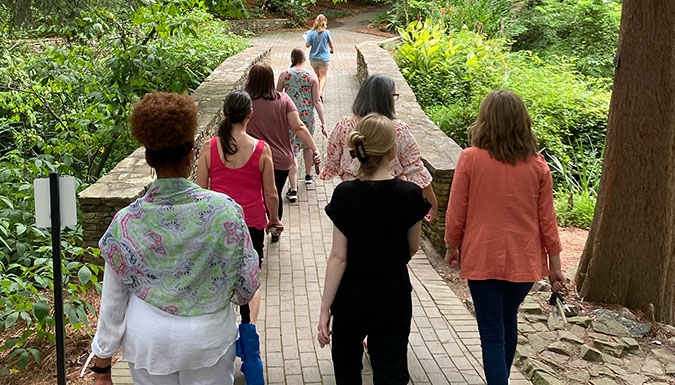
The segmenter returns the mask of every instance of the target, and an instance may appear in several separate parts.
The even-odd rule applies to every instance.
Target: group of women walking
[[[241,305],[242,318],[256,323],[260,303],[259,290],[265,233],[271,233],[271,242],[277,241],[284,229],[282,190],[290,176],[287,200],[297,201],[297,159],[302,153],[306,184],[315,183],[311,168],[321,163],[320,179],[342,178],[325,210],[334,225],[332,247],[328,260],[317,335],[320,346],[331,344],[336,384],[360,384],[364,339],[371,359],[375,384],[408,384],[407,348],[412,316],[411,286],[406,265],[419,248],[422,220],[435,221],[438,204],[431,185],[431,180],[409,126],[396,118],[396,90],[394,80],[384,75],[369,76],[361,86],[349,116],[342,118],[329,135],[326,153],[322,160],[313,136],[317,112],[324,135],[326,122],[322,97],[328,60],[315,47],[334,48],[323,17],[307,37],[313,71],[306,69],[304,49],[293,49],[290,67],[275,79],[272,69],[263,63],[252,66],[244,91],[232,91],[223,102],[224,119],[215,137],[204,142],[199,152],[196,184],[186,179],[194,157],[197,109],[187,96],[167,93],[150,93],[135,105],[131,118],[132,135],[146,148],[146,159],[158,176],[145,195],[118,213],[99,243],[106,265],[98,328],[92,345],[96,385],[110,385],[110,359],[121,345],[135,384],[233,384],[237,333],[235,305]],[[463,151],[456,168],[446,215],[447,263],[457,265],[461,248],[461,277],[468,279],[476,310],[488,385],[506,385],[517,342],[517,309],[534,282],[547,275],[557,291],[565,284],[559,261],[560,246],[553,207],[551,173],[538,151],[529,116],[521,99],[512,92],[500,90],[487,95],[470,130],[472,147]]]

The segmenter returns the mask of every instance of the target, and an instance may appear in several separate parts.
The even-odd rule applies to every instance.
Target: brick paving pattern
[[[300,180],[298,202],[291,204],[285,201],[283,222],[286,229],[278,243],[266,242],[264,263],[262,268],[261,305],[258,323],[266,381],[270,384],[335,384],[330,349],[319,347],[316,336],[326,265],[332,242],[332,224],[324,211],[334,188],[340,182],[337,178],[330,181],[318,180],[307,188]],[[481,358],[480,342],[475,319],[434,269],[421,250],[414,256],[409,265],[411,282],[413,287],[413,320],[409,342],[408,359],[412,384],[485,384]],[[325,95],[327,129],[331,130],[341,117],[350,113],[352,103],[357,91],[355,44],[368,40],[382,40],[380,37],[351,32],[367,22],[374,14],[368,13],[351,19],[338,28],[331,29],[336,53],[332,56]],[[254,44],[272,45],[272,64],[276,75],[289,66],[291,49],[302,44],[302,30],[261,35],[252,39]],[[126,363],[120,362],[113,370],[114,382],[118,384],[132,384]],[[511,376],[511,385],[527,385],[531,383],[515,368]],[[364,353],[364,384],[372,384],[372,370]],[[325,148],[326,141],[317,126],[314,138],[321,149]],[[235,384],[245,384],[242,374],[237,370]]]

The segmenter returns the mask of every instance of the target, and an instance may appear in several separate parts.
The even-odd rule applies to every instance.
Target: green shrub
[[[34,348],[46,338],[53,340],[53,318],[45,314],[52,277],[51,264],[47,262],[51,252],[50,233],[34,226],[33,180],[55,170],[62,174],[75,176],[80,191],[139,146],[130,136],[127,122],[132,103],[149,91],[191,92],[225,58],[245,48],[248,44],[243,38],[225,33],[222,22],[216,21],[194,0],[143,0],[144,7],[117,9],[99,9],[79,13],[80,17],[65,25],[45,25],[39,33],[57,33],[63,40],[58,44],[45,44],[37,55],[32,42],[22,45],[19,41],[11,54],[6,49],[0,53],[0,191],[0,330],[18,329],[20,337],[8,339],[0,349],[10,349],[11,365],[21,369],[32,359],[39,361],[39,351]],[[64,230],[62,237],[66,299],[66,323],[79,329],[94,308],[79,297],[90,287],[97,284],[98,267],[81,264],[82,253],[97,251],[81,249],[82,227]]]
[[[585,229],[590,228],[593,219],[596,200],[595,196],[590,196],[586,194],[573,194],[569,195],[557,193],[555,196],[554,204],[556,211],[559,226],[566,227],[572,226]]]
[[[513,7],[513,0],[449,0],[450,6],[445,10],[443,19],[451,25],[455,31],[459,31],[465,26],[476,32],[482,33],[491,38],[500,37],[504,37],[511,24],[511,11]]]
[[[219,17],[225,19],[246,19],[250,17],[250,15],[243,0],[205,0],[204,2],[206,7],[208,8],[210,12]]]
[[[622,3],[618,0],[526,0],[523,4],[515,8],[512,27],[508,36],[515,40],[513,49],[537,51],[542,57],[556,62],[560,57],[571,58],[576,69],[582,73],[593,77],[612,77],[614,72],[613,64],[618,38]]]
[[[476,119],[479,106],[486,94],[495,89],[509,89],[519,94],[523,99],[533,120],[533,128],[538,136],[540,147],[566,162],[572,144],[579,138],[586,138],[583,146],[601,148],[605,133],[610,94],[607,85],[603,82],[577,75],[569,64],[554,65],[545,63],[537,56],[529,52],[511,52],[505,39],[484,39],[481,35],[464,28],[456,33],[449,33],[444,25],[427,21],[423,23],[413,22],[405,29],[400,30],[403,43],[396,50],[396,60],[422,107],[440,128],[459,143],[467,145],[467,128]]]

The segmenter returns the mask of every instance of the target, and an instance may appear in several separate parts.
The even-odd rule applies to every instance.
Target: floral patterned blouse
[[[420,151],[408,125],[397,119],[392,120],[396,131],[397,156],[390,162],[390,167],[395,177],[412,182],[423,188],[429,185],[433,178],[422,162]],[[330,179],[338,175],[344,180],[351,180],[356,178],[356,174],[359,167],[359,160],[351,158],[346,141],[347,134],[358,124],[356,116],[347,116],[340,120],[329,137],[325,156],[322,163],[323,167],[319,176],[323,179]]]
[[[120,278],[123,285],[140,299],[168,313],[183,316],[197,316],[221,311],[232,303],[245,304],[252,298],[259,285],[259,259],[253,247],[241,207],[226,195],[204,189],[184,178],[156,179],[144,196],[118,212],[107,230],[99,242],[102,256]]]
[[[297,72],[291,68],[286,70],[286,76],[284,77],[283,88],[293,101],[298,110],[298,113],[301,120],[312,134],[314,133],[315,118],[314,115],[314,105],[312,95],[312,86],[311,79],[312,73],[308,70]],[[303,142],[290,130],[290,136],[292,148],[296,158],[305,146]]]

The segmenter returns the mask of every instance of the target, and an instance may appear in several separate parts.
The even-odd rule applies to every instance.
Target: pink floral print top
[[[346,141],[347,134],[359,123],[354,115],[342,118],[337,124],[329,138],[325,156],[322,163],[323,167],[319,175],[321,179],[330,179],[339,175],[343,180],[350,180],[355,179],[359,164],[358,160],[351,158]],[[395,177],[412,182],[423,188],[429,185],[433,179],[423,164],[418,146],[410,130],[409,126],[400,120],[394,119],[392,121],[396,130],[397,138],[397,156],[390,162],[390,167]]]

